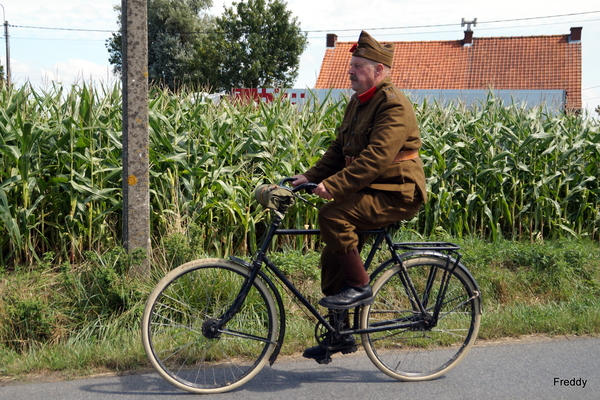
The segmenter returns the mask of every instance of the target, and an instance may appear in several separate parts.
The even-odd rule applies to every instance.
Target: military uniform
[[[325,295],[335,294],[344,284],[344,275],[334,255],[346,254],[354,248],[360,249],[362,245],[356,231],[372,229],[386,226],[394,222],[411,218],[418,212],[422,202],[426,200],[426,187],[422,161],[417,157],[411,158],[422,145],[415,115],[411,104],[404,94],[393,86],[390,79],[386,77],[376,88],[374,96],[363,105],[356,94],[350,100],[336,138],[319,161],[303,175],[311,182],[322,182],[333,197],[334,201],[323,205],[319,215],[319,222],[323,241],[327,244],[322,257],[322,290]],[[410,159],[402,159],[405,153]]]

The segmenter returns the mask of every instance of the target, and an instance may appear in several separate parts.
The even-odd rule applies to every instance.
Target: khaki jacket
[[[349,196],[367,187],[396,192],[408,202],[412,201],[417,189],[425,203],[427,197],[423,165],[420,158],[402,161],[393,161],[401,150],[419,150],[422,145],[416,118],[412,105],[403,93],[392,85],[389,77],[378,84],[374,96],[362,105],[355,94],[347,106],[342,124],[338,129],[337,136],[320,160],[304,174],[310,182],[323,183],[336,202],[341,202]],[[354,161],[346,168],[346,156],[355,156]]]

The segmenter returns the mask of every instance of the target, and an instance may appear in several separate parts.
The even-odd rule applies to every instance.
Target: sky
[[[419,41],[462,40],[466,27],[461,26],[462,19],[469,21],[477,18],[477,25],[472,27],[475,37],[524,36],[569,34],[571,27],[582,27],[582,97],[584,108],[591,111],[600,104],[600,3],[596,0],[506,0],[502,1],[476,0],[423,0],[417,1],[391,0],[287,0],[287,7],[297,19],[302,29],[308,33],[309,45],[301,58],[299,76],[293,88],[311,88],[315,85],[326,46],[326,34],[337,33],[339,41],[355,41],[363,28],[380,41]],[[44,87],[56,82],[69,85],[91,80],[109,83],[119,80],[112,73],[105,42],[117,28],[117,13],[114,8],[121,0],[0,0],[3,21],[8,21],[11,76],[13,84],[19,85],[27,82]],[[213,0],[212,15],[221,15],[225,6],[230,7],[233,0]],[[6,69],[5,37],[2,33],[1,62]]]

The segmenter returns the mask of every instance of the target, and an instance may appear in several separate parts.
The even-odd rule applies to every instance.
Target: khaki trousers
[[[322,206],[319,212],[319,224],[321,232],[321,238],[326,245],[321,255],[321,288],[324,295],[328,296],[338,293],[345,285],[345,277],[340,263],[336,255],[346,254],[355,248],[360,252],[367,238],[363,235],[359,235],[355,232],[385,227],[395,222],[412,218],[418,211],[422,203],[422,199],[418,193],[412,198],[403,197],[397,192],[363,189],[341,202],[329,202]]]

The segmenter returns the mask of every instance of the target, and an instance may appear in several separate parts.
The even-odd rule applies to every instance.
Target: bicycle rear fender
[[[417,257],[432,257],[446,260],[450,265],[456,264],[456,268],[460,269],[471,281],[474,286],[474,290],[478,293],[479,301],[479,312],[482,313],[481,304],[481,291],[476,281],[468,269],[460,262],[457,263],[457,259],[447,254],[441,252],[429,250],[415,250],[400,254],[399,256],[402,261]],[[395,264],[394,259],[389,259],[384,262],[372,273],[370,275],[371,282],[374,282],[375,278],[382,272]]]
[[[282,298],[274,283],[272,281],[263,271],[259,271],[258,275],[269,288],[275,297],[279,311],[279,317],[280,319],[279,324],[280,328],[276,346],[269,359],[269,365],[272,366],[276,360],[280,352],[285,335],[286,327],[286,320],[285,311]],[[230,255],[229,260],[250,270],[251,268],[251,264],[244,260]]]

